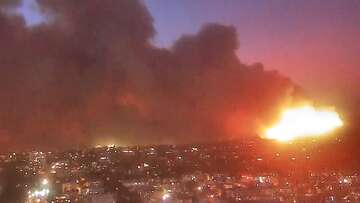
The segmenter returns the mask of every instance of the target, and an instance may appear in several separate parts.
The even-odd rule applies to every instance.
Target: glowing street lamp
[[[164,201],[170,198],[170,194],[169,193],[165,193],[164,195],[163,193],[162,200],[164,200]]]
[[[47,179],[43,179],[41,182],[42,185],[48,185],[49,181]]]

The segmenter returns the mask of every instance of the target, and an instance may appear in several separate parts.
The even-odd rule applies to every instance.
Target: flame
[[[280,121],[272,127],[266,130],[265,134],[266,138],[281,141],[288,141],[299,138],[306,137],[315,136],[319,136],[329,132],[343,125],[343,123],[338,113],[332,110],[316,110],[313,106],[307,105],[299,107],[286,109],[282,113]]]

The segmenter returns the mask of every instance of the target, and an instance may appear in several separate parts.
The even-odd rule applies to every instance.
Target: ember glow
[[[311,106],[304,106],[300,107],[287,109],[283,112],[280,121],[273,126],[266,130],[265,134],[266,138],[271,139],[282,141],[288,141],[299,138],[306,137],[315,136],[319,136],[329,132],[343,125],[343,123],[338,113],[332,110],[318,110]]]

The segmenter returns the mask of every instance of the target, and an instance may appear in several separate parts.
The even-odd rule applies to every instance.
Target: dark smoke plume
[[[260,127],[269,121],[279,105],[290,102],[296,91],[291,81],[275,72],[264,70],[261,63],[249,66],[241,63],[235,53],[239,45],[235,28],[216,24],[205,25],[197,35],[185,35],[176,42],[171,49],[162,49],[155,47],[149,42],[155,33],[151,17],[143,4],[135,0],[103,0],[69,1],[37,0],[41,12],[47,17],[48,21],[28,28],[22,16],[6,13],[5,10],[20,4],[13,0],[0,3],[0,72],[0,145],[6,148],[14,148],[40,146],[67,146],[77,144],[91,144],[109,139],[126,144],[141,144],[157,142],[173,143],[254,135]]]
[[[14,8],[20,5],[22,1],[20,0],[2,0],[1,2],[0,0],[0,5],[2,9],[5,9]]]

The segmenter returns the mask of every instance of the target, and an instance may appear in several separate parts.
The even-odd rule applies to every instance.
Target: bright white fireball
[[[272,127],[266,130],[265,134],[266,138],[271,139],[282,141],[287,141],[303,137],[318,136],[331,131],[343,125],[343,123],[339,116],[337,112],[330,110],[318,110],[311,106],[301,106],[303,107],[291,108],[283,111],[280,121]]]

